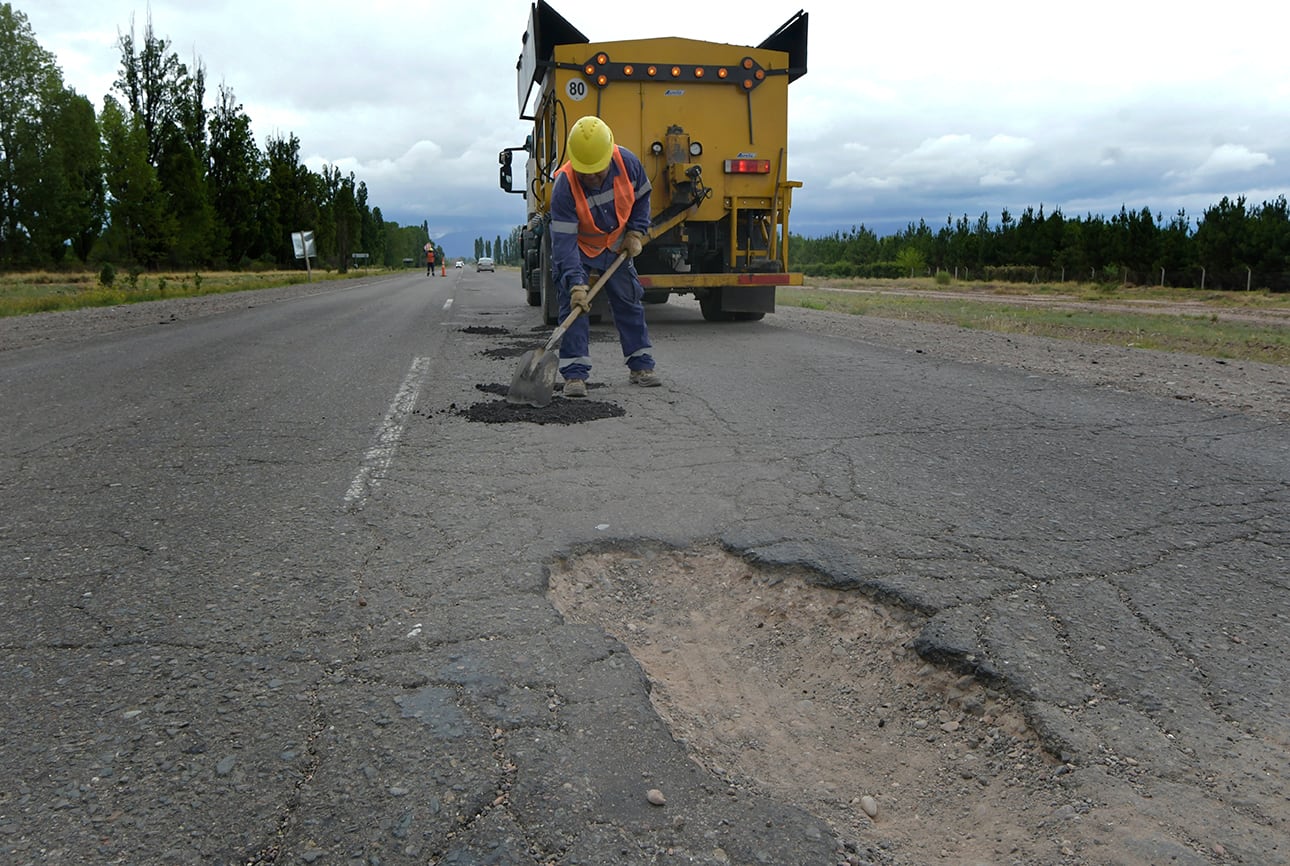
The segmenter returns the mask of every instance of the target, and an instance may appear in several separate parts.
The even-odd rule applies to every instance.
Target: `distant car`
[[[496,272],[493,259],[489,257],[480,257],[477,262],[477,272],[484,271]]]
[[[462,260],[456,260],[455,264],[454,265],[455,268],[460,269],[464,267],[463,262]]]

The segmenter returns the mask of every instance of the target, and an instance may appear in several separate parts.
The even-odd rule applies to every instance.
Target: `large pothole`
[[[921,660],[909,647],[923,620],[918,615],[878,604],[858,594],[813,585],[804,570],[765,570],[716,547],[685,551],[605,551],[579,556],[551,567],[549,597],[568,620],[597,625],[627,646],[651,680],[653,705],[694,759],[730,784],[754,788],[798,804],[830,822],[848,845],[846,855],[854,863],[1073,863],[1078,844],[1070,840],[1083,810],[1060,782],[1066,768],[1047,754],[1009,697]]]

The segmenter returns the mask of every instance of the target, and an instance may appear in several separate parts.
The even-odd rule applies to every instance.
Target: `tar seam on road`
[[[413,362],[393,400],[370,447],[360,463],[360,467],[344,497],[344,503],[347,508],[359,508],[387,472],[392,462],[407,419],[412,411],[430,365],[430,358],[418,357]]]

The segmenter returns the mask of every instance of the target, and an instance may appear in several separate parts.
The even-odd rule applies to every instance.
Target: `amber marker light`
[[[651,65],[651,66],[647,67],[647,76],[653,77],[657,75],[657,67]]]
[[[623,67],[623,71],[624,75],[629,77],[633,75],[634,71],[634,67],[629,64]]]
[[[681,73],[681,70],[679,66],[673,66],[671,69],[671,73],[672,77],[679,77]]]
[[[589,63],[584,66],[584,70],[585,74],[589,75],[593,75],[595,71],[595,65]]]
[[[606,54],[601,53],[596,56],[596,62],[602,66],[608,62],[608,58]]]
[[[751,57],[747,57],[742,60],[742,65],[744,69],[751,69],[753,65],[753,61]]]
[[[701,67],[697,67],[694,71],[694,76],[697,78],[703,78],[705,74],[705,70]]]
[[[720,68],[717,72],[718,78],[722,79],[726,79],[728,76],[728,70],[724,68]]]

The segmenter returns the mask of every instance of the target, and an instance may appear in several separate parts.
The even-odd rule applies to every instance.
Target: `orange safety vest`
[[[573,195],[578,219],[578,246],[586,256],[593,258],[614,245],[622,234],[635,204],[635,189],[629,177],[619,147],[614,145],[613,160],[619,171],[613,182],[614,199],[618,225],[614,230],[607,232],[600,229],[593,220],[585,192],[571,164],[567,162],[559,169],[567,178]]]

